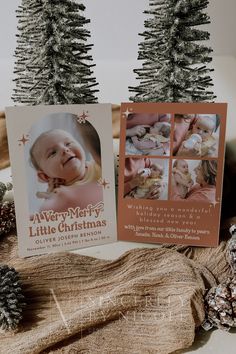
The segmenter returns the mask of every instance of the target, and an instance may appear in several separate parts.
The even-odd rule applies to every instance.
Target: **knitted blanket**
[[[227,276],[230,272],[225,257],[226,241],[222,241],[218,248],[205,248],[177,247],[178,252],[170,248],[144,249],[135,249],[127,252],[115,261],[106,261],[71,253],[52,254],[22,259],[17,258],[16,236],[12,235],[0,239],[0,248],[1,262],[15,267],[21,276],[21,281],[27,304],[20,327],[17,332],[0,333],[0,353],[8,354],[65,353],[136,354],[169,353],[191,346],[194,340],[196,330],[204,319],[203,295],[206,288],[213,286]]]

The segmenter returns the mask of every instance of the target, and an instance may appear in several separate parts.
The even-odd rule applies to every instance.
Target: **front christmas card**
[[[29,107],[8,107],[6,113],[9,148],[11,161],[17,224],[19,255],[22,257],[92,246],[116,241],[116,223],[112,137],[111,105],[103,104],[91,104],[89,105],[41,106]]]
[[[221,203],[225,140],[226,116],[227,104],[200,103],[124,103],[121,107],[121,130],[118,204],[118,234],[120,240],[156,243],[170,243],[203,246],[218,246]]]

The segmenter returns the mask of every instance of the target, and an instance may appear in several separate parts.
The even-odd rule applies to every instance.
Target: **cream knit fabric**
[[[166,248],[150,249],[137,249],[129,251],[115,261],[106,261],[70,253],[60,253],[22,259],[17,258],[16,236],[11,235],[0,240],[0,248],[1,262],[15,267],[20,274],[27,305],[19,330],[15,333],[0,333],[0,353],[9,354],[61,353],[74,354],[78,353],[123,354],[140,354],[169,353],[191,346],[194,340],[196,327],[200,325],[204,318],[203,294],[205,287],[214,286],[217,281],[229,274],[229,269],[224,255],[226,242],[222,242],[217,249],[193,249],[185,247],[179,247],[178,251]],[[179,252],[185,252],[192,260]]]

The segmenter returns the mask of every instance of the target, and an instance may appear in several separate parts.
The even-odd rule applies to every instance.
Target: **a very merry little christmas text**
[[[104,204],[99,202],[96,206],[88,205],[88,207],[84,209],[80,209],[80,207],[75,208],[70,208],[63,212],[55,212],[51,210],[47,211],[43,211],[35,214],[33,217],[32,223],[33,225],[29,226],[29,237],[50,235],[59,232],[59,233],[79,231],[88,229],[105,227],[107,224],[107,220],[100,220],[99,218],[104,210]]]

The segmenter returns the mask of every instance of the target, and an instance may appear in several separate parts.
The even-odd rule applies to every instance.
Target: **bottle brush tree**
[[[93,45],[86,43],[91,34],[85,27],[90,21],[83,16],[85,6],[76,2],[75,0],[23,0],[17,12],[18,24],[17,47],[15,53],[16,60],[14,73],[16,74],[14,92],[12,96],[13,102],[32,105],[37,104],[76,104],[93,103],[98,102],[95,94],[98,90],[95,87],[97,83],[92,71],[92,57],[89,53]]]
[[[145,39],[139,45],[139,52],[138,59],[142,60],[142,67],[134,70],[139,81],[139,85],[135,87],[129,87],[130,92],[135,93],[130,99],[135,102],[161,102],[165,101],[172,102],[183,102],[212,101],[215,97],[213,92],[209,88],[213,85],[210,73],[214,70],[207,66],[212,60],[211,55],[212,49],[204,44],[204,41],[209,40],[210,35],[208,31],[201,29],[200,25],[205,25],[210,23],[210,17],[203,11],[208,7],[209,0],[150,0],[150,9],[143,12],[149,15],[149,19],[145,20],[145,30],[141,35]]]

